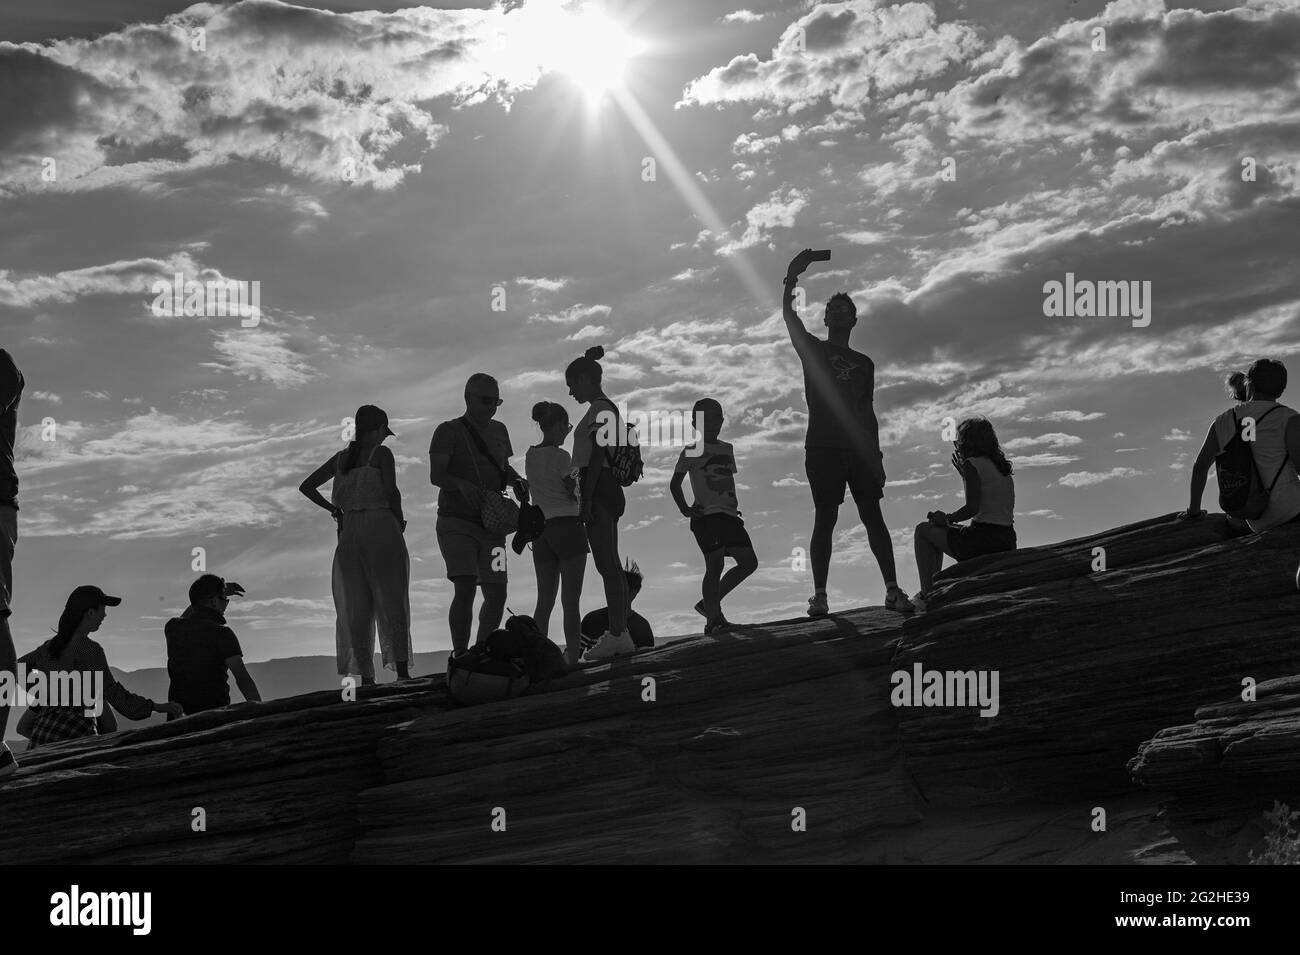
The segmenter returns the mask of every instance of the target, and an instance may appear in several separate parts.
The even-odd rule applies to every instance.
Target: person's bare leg
[[[483,643],[491,633],[499,627],[504,613],[507,594],[507,584],[502,581],[492,583],[482,583],[480,587],[483,597],[483,602],[480,609],[478,633],[476,643]]]
[[[584,553],[565,560],[560,563],[561,579],[561,603],[563,612],[565,644],[572,664],[578,662],[582,654],[581,641],[581,621],[580,600],[588,555]]]
[[[706,567],[702,585],[702,593],[706,614],[706,619],[709,624],[715,623],[722,618],[720,603],[721,598],[720,589],[720,582],[725,561],[725,548],[721,547],[704,555]]]
[[[833,533],[838,517],[839,505],[816,505],[813,530],[810,545],[810,555],[815,589],[822,591],[826,590],[833,543]]]
[[[756,571],[758,564],[755,552],[751,549],[743,549],[729,552],[735,561],[735,565],[722,576],[719,587],[719,603],[742,582]]]
[[[881,511],[879,500],[868,500],[858,503],[859,515],[866,529],[870,548],[877,562],[887,586],[897,586],[897,575],[892,541]]]
[[[561,564],[558,560],[543,559],[534,547],[534,563],[537,585],[537,599],[533,617],[541,633],[549,638],[549,622],[560,585]]]
[[[940,530],[926,522],[916,525],[914,533],[914,547],[919,579],[920,593],[923,597],[927,595],[932,585],[933,577],[942,567],[942,551],[937,548],[931,538],[931,531]]]
[[[12,637],[7,616],[0,616],[0,672],[7,672],[15,674],[14,679],[16,680],[17,663],[15,646]],[[4,742],[4,732],[7,727],[9,716],[9,706],[0,701],[0,743]]]
[[[589,530],[589,539],[594,563],[603,580],[609,614],[609,632],[618,637],[627,627],[627,584],[617,547],[617,527],[615,519],[601,509],[597,509],[594,520]]]
[[[448,612],[448,623],[453,643],[453,653],[460,654],[468,650],[473,619],[473,606],[477,584],[476,578],[469,576],[458,576],[452,580],[454,587],[454,594]]]

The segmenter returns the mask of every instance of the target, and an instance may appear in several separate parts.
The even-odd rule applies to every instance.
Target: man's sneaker
[[[14,757],[7,744],[0,743],[0,778],[6,777],[17,771],[18,765]]]
[[[635,652],[636,646],[629,632],[625,629],[620,635],[614,636],[608,631],[602,634],[596,644],[583,655],[582,662],[592,662],[609,659],[619,655],[629,654]]]
[[[808,617],[817,617],[827,615],[829,611],[827,598],[825,593],[815,593],[809,600]]]
[[[886,597],[885,608],[906,614],[914,613],[916,609],[905,593],[902,589],[896,587],[889,590]]]
[[[733,625],[723,616],[717,620],[705,625],[704,633],[708,635],[720,633],[731,629]]]

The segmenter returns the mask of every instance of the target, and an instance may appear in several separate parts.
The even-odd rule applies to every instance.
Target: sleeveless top
[[[532,503],[540,507],[546,519],[578,516],[580,511],[577,499],[564,484],[564,478],[570,475],[572,469],[570,455],[561,448],[550,446],[533,446],[526,451],[525,467]]]
[[[364,464],[359,464],[346,473],[340,473],[342,457],[347,451],[341,451],[335,461],[335,472],[331,492],[331,501],[344,512],[381,509],[387,509],[391,506],[384,492],[380,469],[370,463],[379,445],[375,446]]]
[[[1013,527],[1015,499],[1013,477],[1001,473],[991,459],[982,456],[968,459],[976,469],[980,482],[980,511],[973,517],[973,522]]]
[[[1273,483],[1266,510],[1260,517],[1246,522],[1253,531],[1260,532],[1287,522],[1300,513],[1300,477],[1287,452],[1285,434],[1289,420],[1297,414],[1295,410],[1270,399],[1257,399],[1241,403],[1216,417],[1214,431],[1221,451],[1235,434],[1234,411],[1237,421],[1250,416],[1258,421],[1255,439],[1250,448],[1264,488]],[[1263,418],[1265,412],[1274,407],[1279,409]]]

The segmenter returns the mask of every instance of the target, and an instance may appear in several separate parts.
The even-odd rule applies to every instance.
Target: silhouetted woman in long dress
[[[410,633],[409,587],[410,561],[403,534],[405,528],[393,454],[382,442],[392,434],[385,412],[369,404],[356,411],[354,440],[307,478],[299,488],[309,499],[331,512],[339,524],[332,574],[332,587],[336,610],[336,644],[339,675],[360,674],[364,686],[374,683],[374,642],[377,629],[384,668],[396,670],[399,679],[408,679],[412,649]],[[331,501],[327,501],[317,489],[332,478]]]

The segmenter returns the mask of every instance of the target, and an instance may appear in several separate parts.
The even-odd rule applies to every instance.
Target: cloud
[[[241,328],[214,331],[216,352],[222,357],[203,366],[222,369],[242,378],[269,382],[279,388],[286,388],[305,383],[315,376],[313,370],[293,343],[291,336],[287,333],[264,328]]]
[[[573,279],[566,277],[549,278],[545,277],[532,278],[523,276],[514,278],[515,283],[524,287],[536,297],[541,293],[552,293],[561,289],[570,283]]]
[[[21,308],[33,308],[55,304],[67,304],[92,295],[137,295],[143,303],[151,300],[151,287],[155,281],[163,280],[170,284],[178,272],[193,280],[224,280],[224,276],[214,270],[201,268],[188,252],[177,252],[165,258],[140,258],[56,273],[15,278],[12,272],[0,269],[0,304]]]
[[[594,319],[607,319],[612,311],[610,306],[601,304],[593,305],[576,304],[558,312],[546,313],[535,313],[530,315],[526,321],[534,323],[545,323],[568,324]]]
[[[609,330],[606,326],[600,325],[586,325],[581,329],[565,337],[563,340],[568,341],[579,341],[602,338],[609,336]]]
[[[31,399],[46,401],[53,404],[62,404],[63,398],[59,395],[54,393],[38,390],[30,392]]]
[[[726,243],[718,249],[719,253],[725,255],[754,246],[769,239],[773,229],[792,227],[798,214],[808,203],[809,191],[788,186],[772,193],[769,198],[751,208],[745,216],[746,228],[740,239]]]
[[[1068,487],[1079,487],[1088,486],[1119,478],[1133,477],[1144,473],[1136,469],[1125,467],[1116,467],[1104,472],[1091,472],[1085,471],[1068,473],[1060,477],[1058,484]]]
[[[1052,448],[1060,448],[1081,445],[1084,439],[1076,436],[1058,432],[1040,435],[1036,437],[1022,437],[1009,440],[1001,443],[1004,450],[1011,450],[1045,444]]]
[[[1083,412],[1075,410],[1059,410],[1042,415],[1036,420],[1050,421],[1062,421],[1079,422],[1095,420],[1105,416],[1105,412]],[[1035,420],[1027,418],[1021,420]]]
[[[877,6],[874,0],[849,0],[843,3],[819,4],[784,30],[768,59],[747,52],[687,84],[678,107],[742,102],[801,108],[823,99],[837,107],[863,107],[879,94],[889,94],[924,83],[973,58],[984,45],[972,27],[963,23],[937,23],[934,9],[927,3],[910,2],[886,7]]]
[[[1030,455],[1016,455],[1010,458],[1014,467],[1020,469],[1038,467],[1054,467],[1072,463],[1080,459],[1075,456],[1046,453],[1038,453]]]
[[[747,9],[741,9],[727,14],[720,18],[720,22],[728,24],[737,23],[753,23],[761,21],[771,14],[771,11],[760,13],[751,11]]]
[[[1188,431],[1175,427],[1169,431],[1169,433],[1163,436],[1163,440],[1168,441],[1188,441],[1193,440],[1193,435]]]
[[[791,474],[771,482],[773,487],[783,488],[794,487],[805,487],[809,486],[809,482],[805,479]]]

